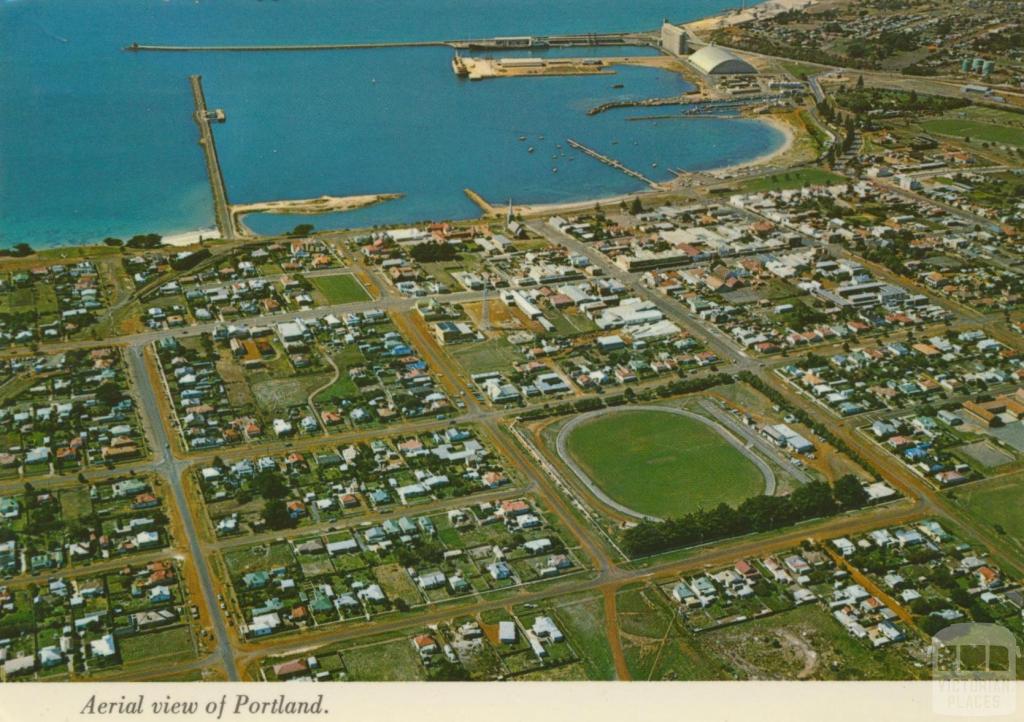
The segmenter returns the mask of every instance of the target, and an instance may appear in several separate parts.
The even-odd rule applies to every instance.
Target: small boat
[[[620,89],[624,87],[625,86],[621,83],[615,83],[617,84],[613,84],[612,87],[614,89]]]
[[[558,172],[558,168],[557,167],[553,167],[552,169],[552,173],[556,173]]]
[[[618,145],[619,141],[617,140],[613,140],[612,143],[612,145]]]
[[[528,153],[533,153],[535,149],[533,148],[535,147],[531,146],[528,149]]]
[[[658,166],[657,162],[653,162],[651,165],[652,168],[656,168]]]
[[[543,135],[538,135],[537,138],[539,140],[544,140],[545,136]]]
[[[518,137],[519,142],[520,141],[524,141],[528,138],[526,137],[528,136],[522,135]]]

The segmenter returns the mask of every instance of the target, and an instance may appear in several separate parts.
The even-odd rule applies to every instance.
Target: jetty
[[[662,98],[651,98],[639,100],[619,100],[607,102],[587,110],[587,116],[593,116],[614,109],[634,107],[654,107],[689,104],[695,101],[689,98],[684,95]],[[694,91],[695,95],[701,91]]]
[[[448,47],[459,49],[494,50],[525,49],[541,49],[550,47],[651,45],[655,42],[652,34],[631,32],[627,33],[595,33],[555,36],[518,36],[471,39],[408,41],[390,41],[353,43],[223,45],[168,45],[133,42],[122,49],[129,52],[286,52],[363,50],[383,48]]]
[[[571,147],[629,176],[641,181],[654,188],[660,187],[659,183],[624,165],[619,161],[603,154],[573,139],[569,138],[566,142]]]
[[[225,117],[221,109],[210,111],[207,107],[201,75],[189,76],[195,108],[193,117],[200,131],[199,144],[203,147],[213,199],[216,223],[222,239],[231,240],[236,239],[236,232],[232,217],[225,183],[223,177],[216,148],[211,122],[223,122]]]
[[[393,42],[318,44],[280,44],[258,45],[169,45],[132,43],[122,49],[131,52],[269,52],[278,51],[285,52],[308,51],[355,50],[382,48],[417,47],[435,47],[451,45],[448,41],[397,41]]]
[[[487,216],[500,216],[503,209],[492,204],[485,199],[477,192],[470,188],[464,188],[465,195],[483,211]]]

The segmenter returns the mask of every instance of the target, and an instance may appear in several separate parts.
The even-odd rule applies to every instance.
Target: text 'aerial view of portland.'
[[[431,0],[0,0],[0,683],[87,682],[99,696],[75,698],[75,712],[133,714],[105,682],[669,681],[680,700],[690,681],[740,682],[737,700],[768,681],[910,681],[1024,679],[1024,242],[1024,3],[1020,0]],[[236,715],[325,715],[329,687],[248,686]]]

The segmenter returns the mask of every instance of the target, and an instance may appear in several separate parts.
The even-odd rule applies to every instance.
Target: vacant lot
[[[513,345],[503,338],[497,338],[480,342],[456,345],[449,347],[451,353],[470,374],[482,373],[494,371],[510,371],[513,364],[523,361],[524,357]]]
[[[713,429],[698,421],[677,415],[655,411],[627,411],[603,416],[583,424],[569,434],[567,444],[568,453],[608,495],[620,503],[640,512],[661,517],[675,517],[701,508],[710,509],[722,502],[735,505],[763,490],[763,478],[756,466]]]
[[[581,663],[591,680],[615,680],[615,666],[607,636],[608,631],[602,597],[592,596],[555,608],[555,614],[559,625],[580,651]]]
[[[735,625],[698,636],[701,646],[722,662],[732,675],[740,679],[767,680],[815,679],[830,680],[854,679],[861,680],[892,680],[911,679],[928,674],[928,669],[915,669],[901,651],[901,647],[873,650],[864,642],[854,639],[825,611],[816,606],[805,606],[762,619]]]
[[[119,643],[122,660],[127,664],[138,661],[157,657],[164,658],[169,662],[173,660],[184,659],[189,659],[193,657],[193,647],[190,632],[188,626],[180,626],[161,631],[141,635],[122,637]]]
[[[722,678],[722,670],[695,644],[695,640],[675,623],[675,613],[656,589],[645,587],[621,591],[618,595],[617,625],[626,662],[633,680],[639,681],[680,680],[708,680]]]
[[[308,279],[313,286],[323,295],[328,304],[341,304],[367,300],[371,298],[356,278],[350,274],[339,274],[337,275],[313,276]]]
[[[290,546],[286,543],[274,543],[269,545],[261,544],[227,552],[224,558],[225,564],[231,573],[239,576],[254,570],[269,570],[275,567],[291,565],[295,562]]]
[[[350,681],[418,681],[425,679],[425,671],[417,658],[411,642],[407,639],[403,639],[346,650],[341,653]]]
[[[374,574],[383,590],[390,600],[401,598],[410,604],[420,603],[420,594],[403,567],[397,563],[377,566],[374,570]]]

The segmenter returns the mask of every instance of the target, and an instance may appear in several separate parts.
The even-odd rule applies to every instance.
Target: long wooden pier
[[[580,151],[589,156],[627,175],[643,182],[652,187],[658,187],[659,183],[624,165],[619,161],[603,154],[571,138],[566,140],[569,146]]]
[[[207,106],[200,74],[189,76],[195,108],[193,117],[200,130],[199,144],[203,147],[213,199],[216,223],[222,239],[234,240],[236,236],[234,224],[231,216],[227,192],[220,165],[211,124],[211,117],[224,117],[215,111],[212,115]]]

